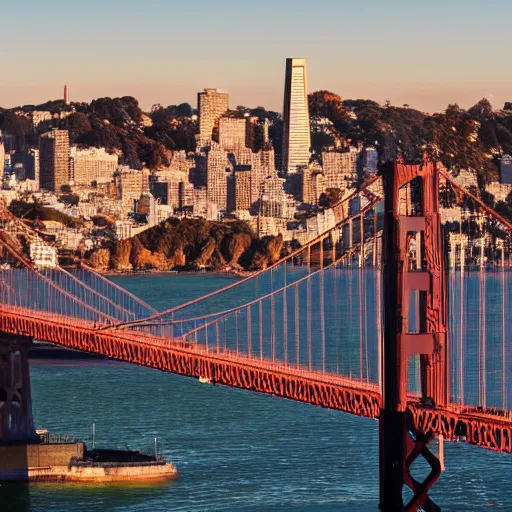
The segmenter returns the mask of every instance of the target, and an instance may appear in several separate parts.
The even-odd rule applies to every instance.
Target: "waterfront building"
[[[68,130],[61,130],[55,129],[40,136],[40,187],[46,190],[60,193],[62,186],[69,184],[69,163],[70,157],[69,134]]]
[[[282,171],[288,174],[296,173],[298,169],[308,165],[310,156],[310,148],[311,144],[309,114],[306,63],[306,59],[288,58],[286,62],[286,68],[284,98],[283,121]]]
[[[199,144],[202,146],[204,142],[212,139],[213,135],[213,131],[218,122],[219,118],[227,112],[229,107],[229,103],[228,94],[219,92],[214,88],[208,88],[203,90],[205,91],[198,94],[199,130]]]

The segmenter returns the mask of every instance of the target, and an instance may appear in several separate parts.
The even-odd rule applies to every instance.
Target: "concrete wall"
[[[0,471],[25,470],[29,468],[33,468],[55,466],[68,466],[72,457],[78,457],[83,458],[85,446],[84,443],[74,443],[70,444],[10,445],[0,446]]]

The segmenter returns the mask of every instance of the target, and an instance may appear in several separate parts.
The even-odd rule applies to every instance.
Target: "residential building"
[[[39,187],[40,179],[40,170],[39,149],[26,149],[17,151],[11,156],[11,160],[13,165],[22,164],[24,168],[25,172],[26,179],[35,180]]]
[[[193,184],[187,181],[183,181],[178,184],[178,190],[179,208],[193,207],[194,203],[194,188]]]
[[[143,171],[130,169],[128,166],[120,166],[117,172],[116,181],[117,199],[121,201],[122,211],[125,216],[134,211],[135,201],[139,199],[142,194],[148,191],[149,187],[149,181],[148,183],[149,173],[145,168]]]
[[[213,136],[213,131],[217,124],[220,117],[226,113],[229,107],[228,94],[219,92],[214,88],[208,88],[203,90],[205,91],[198,94],[199,130],[199,137],[200,145],[202,145],[204,141],[211,140]]]
[[[286,64],[283,117],[282,171],[288,174],[296,173],[298,169],[308,165],[310,156],[310,148],[311,144],[309,114],[306,63],[306,59],[288,58]]]
[[[47,111],[33,111],[31,115],[32,119],[32,123],[35,131],[37,128],[40,132],[51,127],[53,120],[53,116],[51,112]]]
[[[245,118],[221,117],[219,120],[219,144],[222,149],[229,151],[237,150],[246,147],[246,127],[247,123]]]
[[[287,200],[284,190],[284,184],[285,180],[277,177],[269,177],[264,179],[261,185],[260,207],[259,214],[265,217],[285,217],[284,212]]]
[[[233,201],[233,210],[237,211],[244,210],[249,210],[252,205],[251,184],[252,171],[250,166],[244,165],[240,165],[234,167],[233,179],[234,183],[233,190],[234,194]]]
[[[170,206],[174,208],[179,207],[179,181],[151,181],[150,186],[150,190],[154,197],[160,200],[161,204]]]
[[[97,148],[79,149],[73,146],[71,149],[70,169],[72,180],[75,185],[89,185],[94,181],[104,183],[112,181],[115,172],[118,166],[118,155],[106,152],[105,148]]]
[[[314,205],[318,204],[320,196],[324,190],[324,177],[320,166],[313,164],[302,170],[302,188],[301,199],[303,203]]]
[[[207,152],[206,163],[206,179],[207,201],[216,204],[218,210],[225,210],[227,207],[227,179],[231,172],[230,164],[227,157],[227,153],[219,147],[214,146]]]
[[[344,192],[356,181],[359,157],[359,150],[355,148],[351,147],[349,151],[339,152],[341,151],[331,151],[322,153],[324,184],[325,189],[332,188],[336,188]]]
[[[61,130],[55,129],[40,136],[40,187],[46,190],[56,192],[60,192],[62,186],[69,184],[69,161],[70,157],[69,134],[68,130]]]

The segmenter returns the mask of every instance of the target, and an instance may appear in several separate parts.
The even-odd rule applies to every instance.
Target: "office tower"
[[[221,148],[227,151],[231,151],[247,147],[246,146],[246,119],[240,118],[221,117],[219,120],[219,144]]]
[[[311,144],[308,101],[306,63],[305,59],[288,58],[286,62],[286,69],[284,99],[283,120],[282,171],[289,174],[296,173],[298,168],[309,165],[310,149]]]
[[[69,134],[68,130],[59,130],[55,129],[40,136],[40,188],[51,191],[60,192],[62,187],[69,184],[69,163],[70,157]]]
[[[209,88],[198,94],[199,129],[199,141],[202,146],[204,142],[212,139],[213,130],[218,122],[219,118],[226,113],[229,107],[228,102],[228,94],[217,92],[217,89]]]

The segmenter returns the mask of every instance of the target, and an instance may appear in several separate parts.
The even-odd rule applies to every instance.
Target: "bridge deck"
[[[217,351],[188,342],[158,337],[132,331],[113,329],[100,329],[93,323],[19,307],[1,305],[0,310],[0,330],[9,333],[28,336],[72,349],[100,354],[110,358],[185,376],[207,378],[213,383],[259,392],[376,419],[380,415],[381,399],[378,384],[332,374],[311,371],[301,368],[295,368],[267,360],[251,358],[223,350]],[[508,413],[473,407],[461,407],[454,404],[442,409],[423,406],[411,395],[409,403],[410,418],[414,425],[424,432],[431,431],[444,435],[448,441],[463,438],[470,444],[512,454],[512,424]]]

